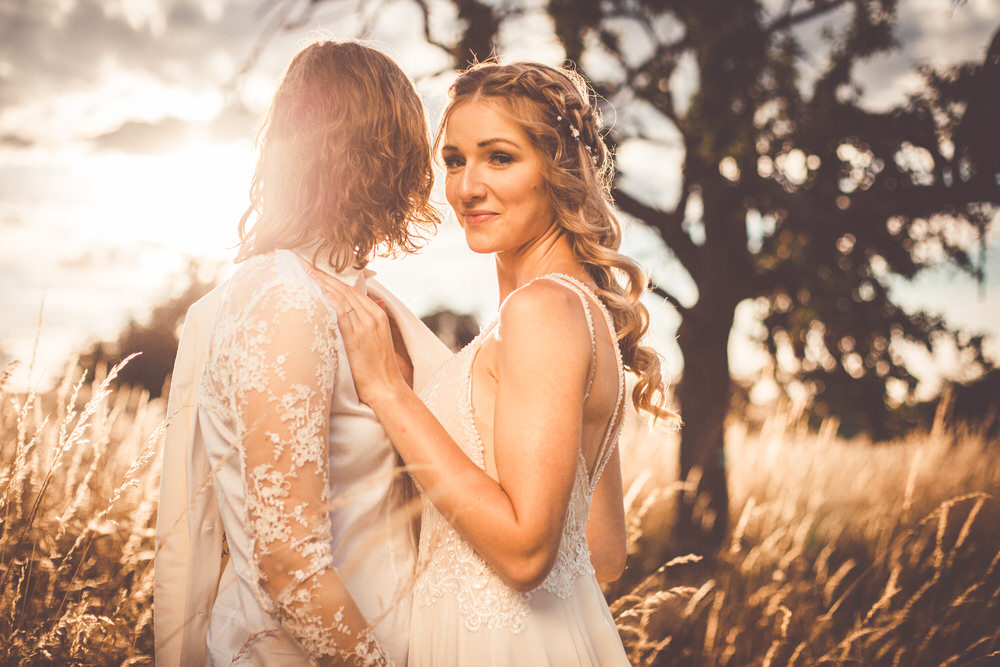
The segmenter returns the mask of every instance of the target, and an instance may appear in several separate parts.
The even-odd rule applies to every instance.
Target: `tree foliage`
[[[88,376],[93,378],[98,365],[109,369],[126,357],[136,352],[141,353],[121,370],[117,379],[119,383],[146,388],[152,398],[160,396],[172,371],[178,345],[180,330],[188,307],[214,287],[215,280],[201,277],[198,265],[191,261],[181,279],[183,287],[176,295],[167,298],[154,306],[145,322],[133,318],[125,325],[114,342],[95,342],[81,356],[79,365],[88,370]]]
[[[926,87],[892,110],[868,110],[854,72],[861,61],[894,48],[895,0],[789,1],[779,13],[767,12],[760,2],[711,0],[648,1],[631,3],[589,3],[589,11],[551,13],[563,42],[575,46],[595,36],[604,54],[619,63],[620,77],[597,82],[609,100],[642,104],[673,125],[684,139],[681,195],[674,209],[661,210],[620,187],[615,194],[619,207],[656,229],[698,287],[698,300],[684,305],[659,286],[684,317],[677,335],[687,369],[677,390],[686,424],[682,445],[682,475],[695,471],[703,497],[682,501],[681,529],[720,544],[726,510],[721,428],[731,384],[728,375],[728,341],[738,303],[753,300],[764,325],[762,342],[774,359],[775,377],[782,385],[806,387],[816,413],[850,420],[877,439],[894,435],[893,400],[912,397],[917,381],[902,350],[909,344],[931,349],[949,338],[969,363],[988,369],[980,337],[953,331],[933,313],[907,311],[893,300],[892,281],[912,278],[923,269],[948,262],[981,278],[982,266],[973,259],[1000,202],[997,132],[981,132],[996,105],[998,67],[996,45],[985,63],[968,63],[943,71],[923,71]],[[682,57],[695,61],[699,85],[684,109],[670,92]],[[832,18],[823,45],[802,43],[797,27],[824,17]],[[627,30],[644,32],[655,45],[638,63],[628,51]],[[805,79],[807,47],[810,63],[827,60],[811,82]],[[632,132],[614,135],[619,143],[643,134],[641,122]]]

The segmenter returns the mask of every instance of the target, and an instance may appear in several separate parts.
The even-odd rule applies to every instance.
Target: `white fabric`
[[[330,329],[332,309],[291,251],[281,251],[246,262],[226,286],[218,288],[190,308],[178,353],[168,410],[176,413],[165,440],[161,501],[158,519],[154,619],[157,663],[165,665],[229,662],[237,651],[251,662],[291,664],[307,662],[301,647],[323,639],[311,617],[296,613],[296,597],[265,592],[254,555],[254,533],[261,543],[292,545],[311,571],[299,577],[319,576],[325,568],[336,568],[359,608],[375,625],[378,640],[397,664],[405,664],[409,608],[406,598],[412,570],[412,548],[406,524],[391,517],[400,503],[395,454],[370,408],[358,401],[342,344]],[[287,311],[310,327],[304,346],[323,362],[315,372],[316,386],[331,389],[329,412],[322,425],[328,429],[329,466],[316,469],[329,477],[329,522],[316,519],[289,521],[283,512],[268,513],[269,503],[288,489],[287,479],[268,487],[276,470],[241,463],[239,407],[224,388],[256,384],[252,371],[262,365],[254,352],[227,356],[223,350],[239,329],[230,306],[242,277],[244,286],[259,287],[266,302],[269,289],[280,291],[278,319]],[[368,294],[385,301],[403,336],[414,367],[414,386],[419,390],[434,369],[451,355],[447,348],[394,297],[374,281],[367,281]],[[330,531],[328,544],[311,546],[285,534],[306,525]],[[315,431],[318,421],[280,412],[281,423],[294,421],[299,433],[308,424]],[[232,555],[221,574],[223,524]],[[339,273],[340,279],[365,287],[365,273]],[[283,354],[272,359],[273,383],[280,383]],[[294,457],[300,464],[316,457],[303,445]],[[211,372],[201,379],[213,329]],[[291,506],[311,517],[309,503]],[[203,389],[195,410],[195,393],[200,383]],[[296,476],[296,470],[287,467],[279,472]],[[265,319],[255,325],[269,330]],[[293,357],[303,349],[287,350]],[[310,623],[289,623],[304,618]]]
[[[578,454],[578,465],[555,565],[540,586],[527,594],[511,589],[426,497],[423,506],[409,655],[410,667],[516,666],[606,667],[628,665],[622,642],[596,579],[587,543],[586,524],[594,488],[616,441],[620,425],[618,417],[624,390],[624,375],[620,355],[614,345],[618,374],[618,406],[609,420],[594,470],[589,472],[581,450]],[[476,354],[492,331],[492,324],[464,349],[440,367],[420,395],[424,402],[473,462],[484,471],[494,455],[480,437],[472,395],[472,369]],[[560,274],[551,274],[545,278],[555,280],[578,293],[589,316],[588,301],[597,304],[611,333],[611,340],[617,340],[611,320],[602,303],[579,282]]]

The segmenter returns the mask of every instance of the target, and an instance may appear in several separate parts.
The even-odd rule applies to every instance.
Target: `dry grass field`
[[[727,429],[727,459],[733,528],[729,544],[711,565],[693,556],[671,554],[667,538],[676,483],[675,448],[644,434],[622,440],[628,508],[632,578],[644,577],[611,604],[634,665],[798,665],[917,666],[1000,665],[1000,444],[938,422],[931,433],[915,434],[902,442],[875,445],[861,440],[844,441],[834,437],[835,425],[829,423],[818,433],[807,431],[793,412],[779,409],[754,433],[738,422]]]
[[[645,665],[986,665],[1000,663],[1000,444],[938,423],[933,432],[888,445],[838,440],[831,424],[818,433],[807,431],[793,412],[780,409],[756,430],[734,421],[728,428],[727,458],[732,498],[732,541],[712,563],[693,555],[673,554],[667,539],[674,496],[684,488],[676,481],[674,437],[653,436],[634,424],[623,443],[631,555],[624,583],[612,588],[612,608],[633,663]],[[114,369],[91,383],[73,371],[59,389],[46,395],[0,394],[0,664],[152,664],[151,607],[153,544],[164,400],[150,401],[143,392],[113,388]]]

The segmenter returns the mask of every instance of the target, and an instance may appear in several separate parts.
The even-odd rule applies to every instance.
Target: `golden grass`
[[[633,664],[666,665],[1000,665],[1000,444],[963,429],[945,429],[939,421],[931,434],[914,435],[899,443],[881,444],[836,439],[834,423],[815,433],[805,430],[791,411],[782,409],[754,433],[740,422],[727,428],[727,462],[732,506],[732,532],[728,546],[711,565],[692,554],[671,559],[667,532],[676,490],[676,467],[668,463],[651,469],[649,461],[676,461],[676,436],[665,449],[662,436],[654,437],[635,426],[622,451],[630,524],[630,564],[644,580],[611,605]]]
[[[836,439],[832,425],[817,434],[804,430],[791,410],[780,410],[757,431],[735,421],[727,431],[733,529],[730,543],[712,563],[695,555],[671,554],[669,533],[676,483],[676,435],[651,435],[633,424],[622,443],[630,533],[629,586],[611,605],[633,663],[647,665],[985,665],[1000,658],[1000,446],[969,433],[943,428],[888,446]],[[150,664],[152,660],[151,596],[154,524],[164,403],[137,391],[113,387],[114,370],[92,382],[80,381],[79,371],[47,396],[6,394],[0,389],[0,664]]]
[[[158,466],[155,455],[162,438],[163,402],[149,401],[146,393],[112,386],[120,365],[92,383],[71,375],[51,395],[14,395],[0,391],[0,635],[0,664],[152,664],[152,570]]]

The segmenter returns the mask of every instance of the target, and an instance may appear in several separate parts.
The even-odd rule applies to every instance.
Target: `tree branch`
[[[875,188],[865,191],[855,191],[849,198],[863,210],[873,210],[883,212],[886,218],[895,214],[913,218],[933,216],[939,214],[965,214],[964,210],[973,204],[979,203],[988,204],[1000,200],[1000,186],[988,174],[964,182],[960,182],[947,186],[941,183],[916,186],[911,185],[896,191],[890,199],[884,191]]]
[[[624,212],[638,218],[651,227],[659,231],[664,241],[689,273],[694,274],[699,258],[700,250],[681,227],[684,217],[689,191],[685,180],[680,201],[673,212],[661,211],[640,202],[620,188],[614,188],[614,198],[616,206]]]
[[[686,316],[688,312],[688,308],[682,305],[678,299],[657,284],[651,281],[649,287],[651,292],[661,297],[677,310],[682,316]]]
[[[426,0],[413,0],[420,9],[423,17],[423,29],[424,37],[426,42],[443,50],[450,56],[454,58],[456,54],[454,46],[449,46],[433,38],[430,28],[430,12],[428,4]]]
[[[292,11],[295,7],[297,0],[285,0],[264,14],[273,13],[273,19],[265,25],[264,29],[259,33],[241,68],[223,88],[227,97],[237,89],[244,76],[250,72],[275,34],[287,24]],[[260,8],[264,9],[265,5]]]
[[[811,7],[796,13],[787,12],[768,26],[764,27],[764,34],[768,34],[787,29],[799,23],[822,15],[841,6],[848,4],[849,0],[831,0],[827,2],[817,2]]]

